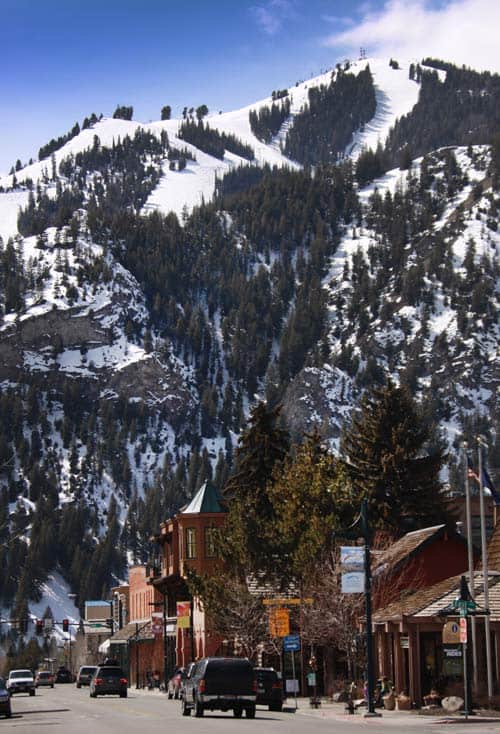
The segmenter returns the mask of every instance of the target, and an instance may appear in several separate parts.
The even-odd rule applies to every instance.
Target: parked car
[[[256,704],[268,705],[270,711],[282,711],[284,694],[281,674],[273,668],[256,667],[254,670],[256,675],[257,685],[257,693]]]
[[[11,704],[9,691],[7,689],[5,679],[2,677],[0,677],[0,713],[4,714],[6,718],[10,718],[12,714],[11,713]]]
[[[81,666],[78,673],[76,677],[76,687],[80,688],[85,685],[90,685],[90,681],[93,676],[97,670],[97,666]]]
[[[190,662],[186,668],[185,670],[185,674],[182,678],[181,681],[181,685],[179,695],[179,697],[181,700],[184,694],[185,683],[186,679],[190,676],[196,664],[195,662]]]
[[[183,667],[181,667],[176,669],[174,673],[168,681],[167,688],[168,699],[179,699],[181,695],[182,689],[182,683],[186,675],[186,669]]]
[[[54,675],[50,671],[40,670],[35,673],[35,688],[42,686],[49,686],[54,689]]]
[[[128,682],[120,667],[108,665],[98,666],[90,681],[90,696],[95,698],[99,695],[115,694],[121,697],[127,697],[127,686]]]
[[[55,680],[56,683],[73,683],[73,676],[70,670],[62,666],[58,668],[56,673]]]
[[[183,682],[184,692],[182,698],[182,714],[188,717],[193,709],[195,716],[199,717],[203,716],[205,710],[218,710],[227,711],[232,709],[235,717],[240,718],[244,710],[248,718],[255,718],[256,704],[256,680],[254,670],[249,660],[244,658],[216,657],[207,657],[197,662],[190,674]]]
[[[35,696],[35,684],[33,675],[31,671],[26,669],[10,670],[6,685],[8,691],[11,696],[15,693],[26,692],[31,696]]]

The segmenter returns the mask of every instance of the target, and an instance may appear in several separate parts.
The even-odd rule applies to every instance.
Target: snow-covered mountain
[[[454,454],[460,440],[478,429],[490,439],[492,469],[497,463],[498,253],[499,154],[489,130],[487,101],[498,99],[498,80],[448,67],[361,58],[236,111],[146,123],[106,117],[79,131],[47,157],[0,179],[0,489],[0,539],[21,544],[5,558],[10,576],[33,593],[57,565],[81,599],[96,594],[123,571],[123,558],[141,559],[158,522],[180,506],[210,474],[222,484],[250,404],[260,397],[283,401],[285,418],[294,438],[316,425],[336,449],[340,430],[365,389],[388,375],[409,386],[450,451],[450,481],[456,481]],[[419,120],[438,117],[433,105],[441,94],[451,118],[426,127]],[[21,557],[29,570],[41,557],[40,577],[23,580]],[[10,582],[0,588],[0,598],[11,604],[18,588]],[[50,525],[52,537],[40,537],[36,517]],[[252,116],[262,123],[264,135],[252,123]],[[83,540],[77,551],[74,528]]]

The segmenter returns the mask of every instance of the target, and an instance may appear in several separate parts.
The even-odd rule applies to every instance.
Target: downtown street
[[[459,718],[452,719],[441,716],[422,716],[412,712],[384,712],[382,718],[366,719],[359,712],[352,716],[345,715],[342,704],[323,704],[319,710],[310,710],[307,699],[299,699],[299,708],[295,713],[293,699],[282,713],[269,712],[265,707],[258,707],[255,720],[235,719],[231,713],[206,712],[203,718],[182,717],[179,701],[169,700],[163,694],[144,690],[129,689],[128,698],[106,697],[91,699],[87,688],[78,690],[72,685],[60,685],[53,689],[38,690],[36,696],[19,695],[12,698],[13,718],[0,720],[0,731],[24,734],[37,734],[41,731],[53,733],[66,731],[73,734],[135,734],[139,732],[154,734],[167,731],[177,734],[218,734],[225,731],[232,734],[258,729],[261,734],[301,734],[346,733],[369,732],[383,734],[390,732],[410,734],[430,734],[443,730],[452,734],[461,734],[472,731],[476,734],[488,734],[499,730],[500,719],[483,719],[474,716],[468,723]]]

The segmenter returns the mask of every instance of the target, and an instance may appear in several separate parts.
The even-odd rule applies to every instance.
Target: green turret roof
[[[181,509],[181,514],[223,513],[228,512],[222,505],[222,500],[215,485],[208,479],[200,488],[188,505]]]

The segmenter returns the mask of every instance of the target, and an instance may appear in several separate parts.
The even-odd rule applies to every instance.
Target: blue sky
[[[159,119],[161,106],[169,103],[176,117],[185,105],[207,104],[211,111],[235,109],[270,94],[273,89],[285,87],[335,65],[338,60],[356,54],[361,44],[373,55],[406,53],[419,56],[431,53],[472,65],[489,66],[489,55],[498,62],[495,13],[491,0],[398,0],[363,2],[341,0],[128,0],[0,0],[0,44],[3,70],[0,79],[0,172],[6,172],[18,157],[26,163],[48,139],[59,136],[92,112],[111,115],[117,104],[133,105],[135,119],[142,121]],[[446,28],[450,18],[458,35]],[[489,10],[488,21],[480,10]]]

